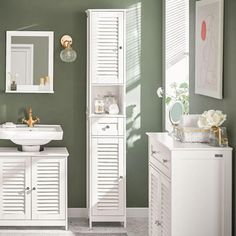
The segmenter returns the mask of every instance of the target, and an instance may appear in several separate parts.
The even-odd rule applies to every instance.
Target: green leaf
[[[165,101],[167,105],[171,102],[172,98],[171,100],[171,97],[166,97]]]
[[[184,82],[180,84],[179,88],[182,88],[187,89],[188,87],[188,83]]]

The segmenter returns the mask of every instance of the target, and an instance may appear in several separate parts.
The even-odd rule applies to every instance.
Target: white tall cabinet
[[[66,148],[45,148],[45,150],[41,152],[21,152],[14,148],[0,148],[0,226],[63,226],[67,229],[68,225],[67,218],[67,161],[68,153]]]
[[[125,119],[125,61],[125,10],[110,9],[102,10],[87,10],[87,205],[89,213],[90,228],[93,222],[108,222],[112,221],[123,222],[126,226],[126,164]],[[95,114],[95,99],[98,97],[103,97],[109,94],[115,95],[119,109],[119,113],[115,115],[107,114]]]
[[[232,148],[222,148],[212,147],[206,144],[199,144],[181,143],[175,140],[166,133],[148,133],[149,139],[149,236],[231,236],[232,192]]]

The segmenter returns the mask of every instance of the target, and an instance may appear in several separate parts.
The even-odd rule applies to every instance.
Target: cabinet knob
[[[28,187],[25,188],[26,192],[27,191],[31,189]]]
[[[120,46],[119,49],[122,49],[122,46]]]
[[[119,176],[120,179],[123,179],[123,176]]]
[[[167,163],[169,161],[166,159],[161,160],[164,162],[162,163]]]
[[[33,187],[32,190],[36,190],[36,187]]]

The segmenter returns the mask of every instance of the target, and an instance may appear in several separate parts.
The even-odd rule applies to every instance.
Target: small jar
[[[213,126],[215,127],[211,127],[210,131],[209,140],[209,145],[219,147],[226,147],[228,146],[228,142],[227,131],[226,127],[217,127]]]
[[[104,114],[105,112],[105,108],[104,99],[100,98],[95,98],[94,104],[95,106],[95,113],[98,114]]]
[[[105,110],[106,113],[109,113],[109,109],[112,104],[117,104],[115,96],[111,94],[106,95],[104,96]]]

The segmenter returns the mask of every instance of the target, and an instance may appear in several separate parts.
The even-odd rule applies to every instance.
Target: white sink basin
[[[52,140],[62,140],[63,135],[63,131],[60,125],[35,125],[35,126],[31,128],[26,125],[16,125],[16,127],[6,127],[0,126],[0,139],[6,139],[10,140],[14,143],[20,145],[22,145],[22,150],[25,151],[39,151],[40,147],[40,145],[44,145],[48,143]]]

